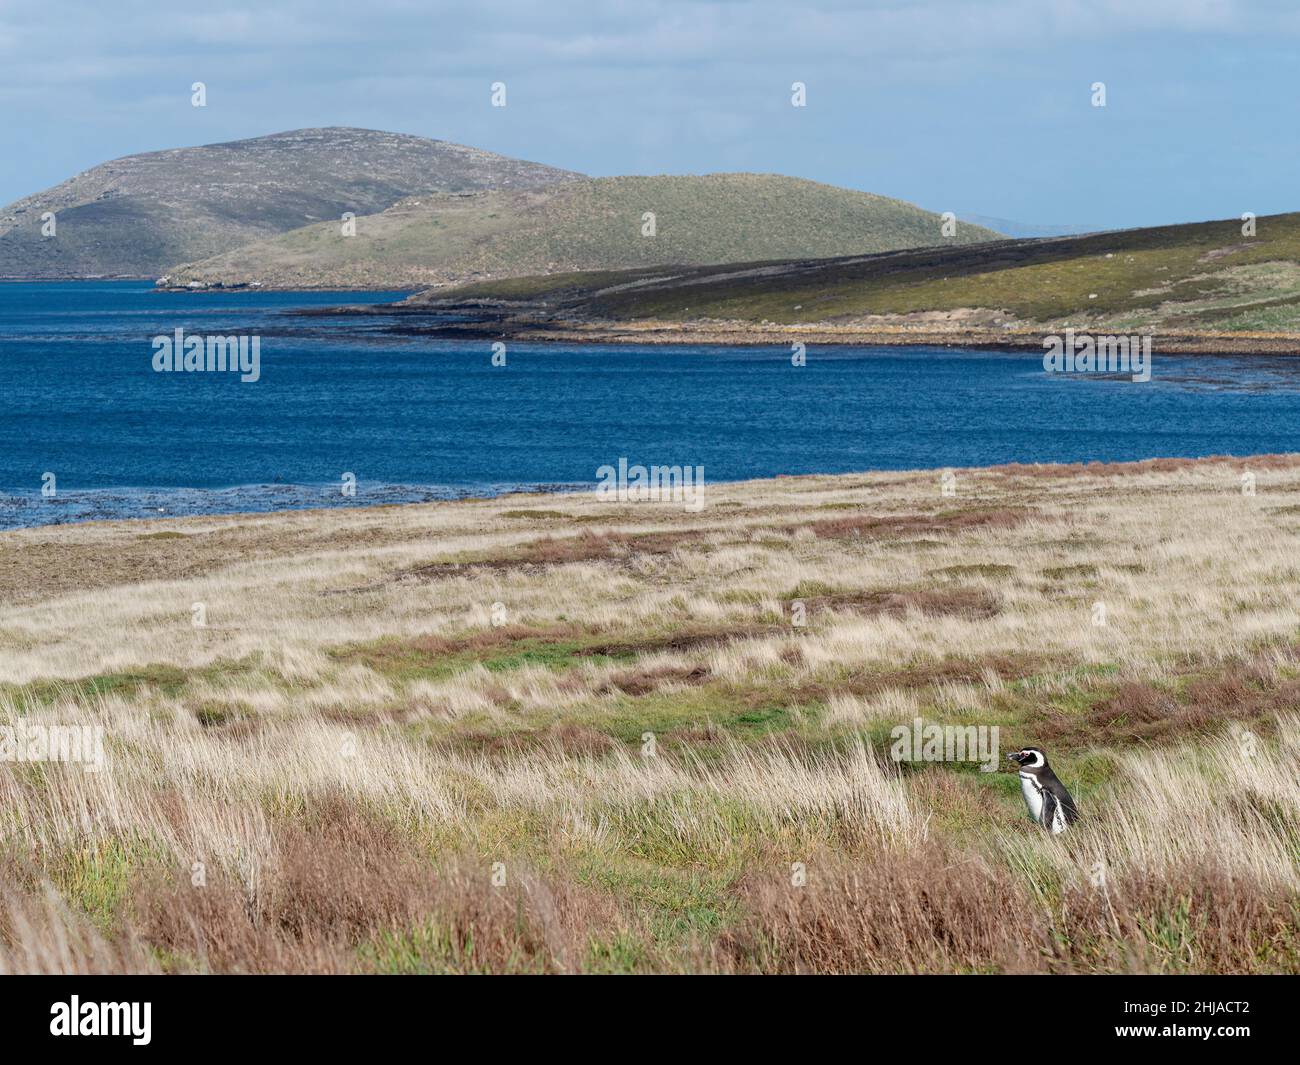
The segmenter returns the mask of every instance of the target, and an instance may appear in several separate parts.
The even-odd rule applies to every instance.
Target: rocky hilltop
[[[414,194],[536,188],[580,177],[574,173],[453,143],[402,134],[342,127],[297,130],[244,140],[132,155],[96,166],[56,186],[0,208],[0,278],[158,277],[174,264],[193,261],[350,212],[359,216],[375,214]],[[55,213],[55,236],[42,235],[42,214]]]

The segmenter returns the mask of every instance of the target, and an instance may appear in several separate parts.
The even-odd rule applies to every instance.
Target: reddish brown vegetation
[[[630,557],[668,554],[686,544],[702,542],[709,534],[707,530],[685,530],[669,532],[637,533],[616,532],[598,533],[587,531],[571,537],[543,537],[511,549],[509,555],[452,562],[434,562],[401,570],[394,574],[392,581],[413,581],[436,580],[475,569],[508,570],[522,567],[559,565],[571,563],[625,560]]]
[[[492,885],[488,863],[477,861],[432,865],[427,854],[392,827],[342,801],[328,804],[304,825],[285,821],[276,826],[277,859],[250,887],[219,871],[210,872],[206,887],[192,886],[188,869],[172,875],[156,870],[133,892],[130,926],[141,940],[209,972],[282,971],[337,972],[369,967],[368,947],[383,964],[383,943],[396,943],[416,967],[440,970],[566,972],[583,966],[593,936],[614,934],[620,926],[615,905],[608,897],[564,881],[547,882],[521,866],[507,869],[505,886]]]
[[[1128,462],[1106,463],[1102,462],[1032,465],[1013,463],[989,468],[986,472],[1009,477],[1053,478],[1077,476],[1119,477],[1158,473],[1167,473],[1226,463],[1247,465],[1251,470],[1268,469],[1288,469],[1300,466],[1300,454],[1251,455],[1247,458],[1219,455],[1200,458],[1159,458]]]
[[[628,695],[639,696],[648,694],[667,684],[679,684],[696,685],[706,683],[710,675],[707,667],[670,664],[663,664],[657,666],[626,670],[612,675],[600,691],[605,692],[616,690]]]
[[[749,881],[740,888],[746,916],[737,929],[720,938],[719,964],[732,971],[793,973],[1002,972],[1269,972],[1294,968],[1300,944],[1295,924],[1295,899],[1209,868],[1188,869],[1175,878],[1132,877],[1099,889],[1084,883],[1064,886],[1059,900],[1047,908],[1029,894],[1028,886],[980,858],[956,854],[935,843],[907,854],[881,853],[859,863],[832,859],[809,862],[807,885],[793,888],[787,872]]]
[[[376,667],[387,661],[397,661],[414,656],[435,659],[469,653],[486,653],[510,647],[526,640],[569,641],[582,638],[586,631],[577,625],[553,625],[535,628],[521,625],[502,625],[458,636],[425,636],[401,640],[393,640],[334,651],[335,657],[361,661]]]
[[[1006,681],[1027,678],[1049,668],[1049,661],[1039,656],[994,654],[971,659],[948,659],[936,662],[918,662],[902,669],[884,672],[855,670],[833,681],[801,683],[786,690],[785,697],[792,702],[826,702],[835,692],[867,697],[892,689],[915,690],[946,683],[982,684],[987,673]],[[770,699],[770,694],[761,689],[751,696],[755,700]]]
[[[574,653],[580,657],[610,656],[616,657],[621,655],[688,651],[701,648],[718,646],[737,640],[777,635],[788,635],[789,629],[783,626],[763,625],[743,625],[723,630],[679,631],[661,636],[607,642],[588,646]]]
[[[1084,714],[1072,714],[1055,707],[1045,708],[1038,736],[1057,745],[1096,744],[1118,744],[1187,738],[1217,731],[1230,721],[1248,721],[1269,732],[1274,714],[1300,709],[1300,681],[1275,682],[1247,665],[1234,665],[1218,676],[1192,678],[1179,697],[1144,682],[1125,682],[1113,694],[1094,703]]]
[[[903,617],[913,610],[928,616],[955,616],[976,619],[992,617],[1000,611],[1001,606],[997,596],[980,589],[952,588],[947,589],[893,590],[888,589],[808,597],[801,600],[810,610],[825,609],[839,610],[870,616],[884,615],[894,617]]]
[[[788,874],[746,882],[741,893],[748,916],[738,930],[722,938],[720,950],[727,963],[740,971],[798,973],[946,972],[991,969],[1022,971],[1033,967],[1034,956],[1042,947],[1040,936],[1023,922],[1025,898],[1009,878],[976,860],[958,858],[932,846],[907,854],[883,853],[863,863],[811,862],[806,886],[792,888]]]
[[[881,538],[963,531],[971,529],[1006,529],[1013,528],[1037,516],[1035,511],[1023,508],[998,508],[949,511],[932,514],[877,515],[847,516],[814,521],[808,525],[819,539]]]

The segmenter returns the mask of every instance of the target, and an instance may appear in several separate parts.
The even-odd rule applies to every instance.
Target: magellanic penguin
[[[1078,811],[1073,797],[1051,768],[1043,751],[1037,748],[1028,747],[1008,755],[1008,760],[1018,763],[1023,796],[1031,818],[1054,834],[1060,834],[1078,819]]]

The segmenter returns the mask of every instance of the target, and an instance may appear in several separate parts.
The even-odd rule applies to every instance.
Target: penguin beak
[[[1007,760],[1011,762],[1018,762],[1020,752],[1014,752],[1007,755]]]

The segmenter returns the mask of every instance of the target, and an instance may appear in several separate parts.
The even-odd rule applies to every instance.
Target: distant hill
[[[158,277],[171,264],[200,259],[318,221],[339,218],[345,211],[367,216],[416,193],[530,188],[572,179],[576,174],[447,142],[399,134],[341,127],[298,130],[245,140],[129,156],[94,167],[57,186],[0,208],[0,278],[115,276]],[[48,211],[56,213],[56,236],[41,236],[41,215]]]
[[[1106,227],[1097,225],[1079,224],[1066,225],[1027,223],[1014,220],[977,214],[964,215],[960,216],[972,223],[992,229],[1006,236],[1016,238],[1031,238],[1079,235],[1104,231]]]
[[[817,260],[518,278],[420,294],[409,302],[432,306],[491,304],[552,321],[712,321],[785,324],[820,323],[867,328],[922,328],[939,323],[1002,330],[1072,327],[1115,331],[1300,333],[1300,213],[1258,217],[1254,235],[1244,235],[1238,219],[1036,240],[1005,240],[986,244]]]
[[[285,288],[420,287],[520,275],[615,269],[668,263],[695,264],[771,258],[845,255],[937,244],[964,244],[998,238],[998,233],[960,222],[954,237],[943,237],[940,216],[899,200],[778,175],[738,173],[697,176],[632,176],[582,180],[532,189],[411,197],[380,213],[357,219],[355,236],[344,236],[337,221],[310,226],[168,271],[171,284],[260,285]],[[643,235],[647,212],[654,215],[654,235]]]

